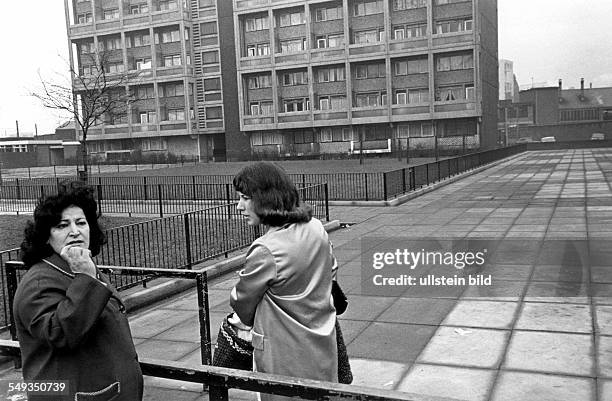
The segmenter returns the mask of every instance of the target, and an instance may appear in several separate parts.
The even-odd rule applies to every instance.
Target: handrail
[[[140,365],[144,375],[202,384],[209,385],[209,400],[228,401],[228,390],[232,388],[313,400],[327,400],[331,397],[339,397],[349,400],[374,401],[447,401],[454,400],[449,398],[431,397],[390,390],[328,382],[226,368],[208,365],[196,366],[189,364],[178,362],[145,358],[140,358]],[[20,355],[19,342],[9,340],[0,340],[0,354],[15,357]]]

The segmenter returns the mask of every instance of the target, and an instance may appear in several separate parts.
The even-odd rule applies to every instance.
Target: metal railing
[[[5,270],[1,268],[0,273],[0,289],[2,298],[0,306],[0,331],[6,330],[9,326],[10,304],[8,295],[8,291]],[[20,249],[17,248],[1,251],[0,252],[0,263],[2,267],[9,261],[20,261]]]
[[[200,331],[201,367],[170,361],[164,361],[141,358],[140,362],[143,374],[158,377],[203,384],[208,386],[210,400],[229,400],[228,390],[233,388],[306,399],[319,399],[324,400],[336,397],[353,400],[415,400],[410,394],[350,385],[267,374],[210,366],[212,359],[212,347],[209,314],[208,285],[208,268],[196,270],[168,269],[150,269],[110,266],[98,266],[103,271],[118,271],[126,275],[141,275],[156,274],[161,276],[188,279],[195,279],[198,298],[198,312]],[[5,265],[10,304],[12,306],[19,278],[18,272],[25,267],[22,262],[9,261]],[[11,335],[13,341],[0,340],[0,354],[14,357],[18,366],[20,353],[14,322],[14,318],[10,307]]]

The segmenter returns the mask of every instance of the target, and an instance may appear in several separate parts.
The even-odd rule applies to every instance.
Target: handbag
[[[337,315],[341,315],[345,312],[348,305],[348,300],[341,288],[336,280],[332,280],[332,289],[331,291],[336,312]]]
[[[234,314],[232,313],[225,317],[220,327],[218,335],[212,365],[217,366],[252,371],[253,369],[253,347],[250,341],[239,338],[235,329],[227,320]]]

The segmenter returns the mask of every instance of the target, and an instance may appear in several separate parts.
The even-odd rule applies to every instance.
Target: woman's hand
[[[91,256],[90,250],[76,246],[66,246],[62,248],[60,255],[63,259],[67,261],[71,270],[75,273],[79,273],[86,274],[96,279],[96,268]]]

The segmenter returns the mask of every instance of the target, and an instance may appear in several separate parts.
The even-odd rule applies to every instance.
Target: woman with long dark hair
[[[91,257],[99,253],[105,241],[105,236],[97,221],[97,206],[90,187],[75,183],[61,186],[57,194],[41,198],[35,208],[33,221],[28,222],[21,247],[22,259],[28,270],[18,285],[13,305],[17,334],[21,349],[24,379],[33,381],[56,380],[65,381],[69,387],[66,394],[53,396],[53,400],[92,400],[135,401],[142,399],[143,378],[123,305],[116,291],[105,276],[99,272]],[[38,397],[30,393],[29,400],[49,400],[49,394]]]
[[[240,280],[231,292],[230,303],[241,323],[251,328],[255,371],[337,382],[338,378],[338,365],[336,335],[336,314],[331,297],[331,287],[337,266],[327,234],[321,222],[312,216],[312,210],[300,201],[299,193],[287,174],[273,163],[261,162],[245,167],[234,177],[233,184],[240,197],[237,209],[251,225],[262,224],[268,228],[263,236],[254,241],[247,253],[245,267],[240,273]],[[260,394],[262,399],[275,399],[272,395]]]

